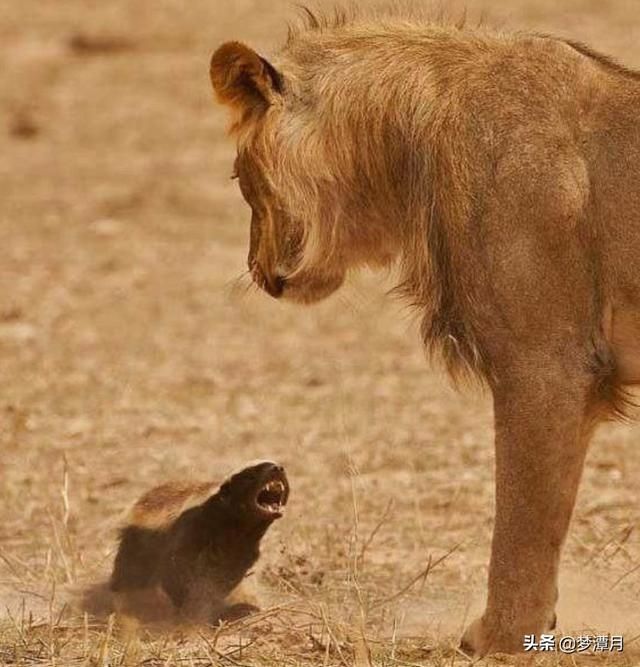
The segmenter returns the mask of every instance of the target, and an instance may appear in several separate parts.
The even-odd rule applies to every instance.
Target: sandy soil
[[[292,13],[285,2],[260,3],[254,0],[113,0],[107,3],[23,0],[3,4],[0,61],[5,77],[0,93],[0,441],[2,456],[0,496],[0,664],[291,665],[466,665],[455,649],[462,626],[482,604],[492,521],[493,458],[490,401],[476,390],[454,391],[443,374],[424,360],[413,313],[387,295],[394,276],[366,274],[355,277],[341,293],[311,310],[276,303],[243,283],[249,215],[230,176],[234,149],[224,136],[225,116],[212,102],[207,70],[210,51],[224,39],[241,38],[267,51],[278,42]],[[293,487],[289,512],[267,537],[258,580],[270,611],[245,626],[192,635],[126,637],[115,628],[89,624],[60,608],[70,589],[105,572],[113,555],[115,527],[123,510],[148,486],[176,476],[214,477],[239,461],[274,456],[287,466]],[[566,632],[624,633],[628,644],[623,656],[547,658],[543,664],[640,664],[640,552],[637,483],[640,471],[639,428],[612,424],[601,429],[591,451],[564,562],[560,623]],[[583,40],[633,66],[640,66],[640,13],[636,1],[477,0],[467,3],[471,17],[483,12],[499,26],[548,30]],[[500,664],[529,664],[506,657]]]

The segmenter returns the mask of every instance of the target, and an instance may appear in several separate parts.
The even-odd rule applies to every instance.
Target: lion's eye
[[[238,175],[237,171],[234,171],[231,176],[231,180],[237,180],[239,176]]]

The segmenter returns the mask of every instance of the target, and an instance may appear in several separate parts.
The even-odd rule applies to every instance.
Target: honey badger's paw
[[[259,607],[248,603],[238,603],[236,604],[230,605],[223,610],[216,619],[216,622],[233,622],[260,611]]]

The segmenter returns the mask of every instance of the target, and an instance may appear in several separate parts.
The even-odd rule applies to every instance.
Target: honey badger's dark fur
[[[152,489],[135,504],[121,533],[120,543],[109,585],[113,598],[115,611],[144,621],[179,620],[211,623],[240,617],[257,609],[254,603],[243,598],[237,589],[247,573],[258,559],[260,541],[272,522],[281,516],[281,508],[288,500],[289,487],[283,469],[273,462],[262,462],[246,466],[228,478],[222,485],[191,483],[170,483]]]

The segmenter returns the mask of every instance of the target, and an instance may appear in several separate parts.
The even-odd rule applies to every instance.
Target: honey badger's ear
[[[265,110],[282,91],[283,87],[282,77],[270,63],[244,44],[237,42],[228,42],[219,47],[212,57],[210,68],[210,74],[213,88],[219,101],[231,107],[243,116],[256,110]]]

